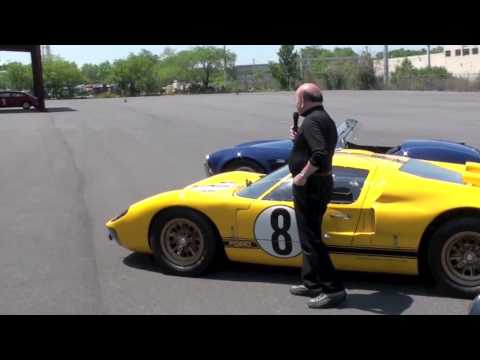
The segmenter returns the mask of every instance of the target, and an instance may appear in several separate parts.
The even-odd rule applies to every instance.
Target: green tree
[[[6,87],[7,87],[13,90],[31,90],[33,87],[33,79],[32,75],[31,66],[22,64],[18,62],[12,62],[5,65],[4,68],[6,72],[5,79],[6,77]]]
[[[108,84],[110,82],[112,74],[112,68],[111,63],[107,61],[98,65],[92,64],[84,64],[81,68],[81,72],[85,79],[89,83],[100,83],[104,85]]]
[[[388,51],[389,57],[389,58],[393,58],[404,57],[420,55],[426,55],[428,51],[424,48],[423,48],[419,50],[414,50],[402,48],[398,49]],[[384,53],[379,51],[376,55],[377,60],[378,59],[382,59],[384,55]],[[434,53],[434,49],[437,52],[439,48],[441,48],[443,53],[443,48],[438,47],[431,50],[431,53]]]
[[[366,90],[373,89],[377,87],[377,80],[375,74],[372,57],[368,53],[364,52],[360,56],[357,63],[350,63],[349,79],[349,83],[347,88],[351,89],[362,90]]]
[[[453,75],[449,73],[446,68],[442,67],[434,67],[426,68],[428,67],[424,68],[418,69],[414,72],[416,76],[424,77],[428,77],[440,79],[445,79],[452,76]]]
[[[81,67],[81,71],[83,76],[88,83],[98,83],[99,81],[99,69],[98,65],[92,64],[85,64]]]
[[[8,84],[7,71],[3,69],[5,68],[3,67],[1,67],[0,70],[0,90],[3,90],[8,88]]]
[[[376,80],[374,74],[373,61],[368,53],[363,53],[359,56],[351,47],[337,47],[332,50],[324,49],[319,45],[305,47],[301,51],[305,80],[317,82],[322,88],[329,89],[368,89],[376,87]]]
[[[334,57],[358,57],[358,55],[353,49],[348,47],[342,48],[340,48],[336,47],[333,51],[332,53]]]
[[[100,63],[98,66],[98,79],[101,84],[106,85],[110,83],[112,78],[112,66],[110,62],[106,61],[107,62]]]
[[[116,82],[123,93],[127,93],[131,96],[135,96],[141,93],[149,94],[158,91],[160,86],[158,81],[156,67],[160,58],[147,50],[142,50],[138,55],[132,53],[125,59],[118,60],[114,62],[111,73],[113,82]]]
[[[132,77],[128,67],[127,60],[125,59],[121,59],[114,61],[112,71],[112,76],[114,83],[115,81],[123,94],[128,94],[132,96],[135,95],[135,81]]]
[[[223,48],[219,48],[211,46],[206,47],[196,47],[190,51],[191,58],[195,67],[198,71],[198,75],[204,88],[208,88],[211,81],[215,76],[223,76],[224,64],[226,59],[227,68],[233,68],[236,58],[235,54],[227,50],[225,53]]]
[[[73,90],[75,86],[84,83],[84,78],[82,73],[74,62],[69,62],[57,56],[51,56],[44,59],[43,67],[45,86],[51,92],[54,97],[62,97],[66,95],[73,96]]]
[[[175,50],[167,46],[168,47],[165,47],[161,55],[160,54],[160,59],[164,59],[172,56],[175,55]]]
[[[278,80],[282,88],[291,90],[294,85],[294,82],[300,79],[299,66],[299,57],[295,50],[295,45],[281,45],[278,54],[279,62],[276,64],[270,63],[270,70],[274,78]]]
[[[334,56],[333,52],[327,49],[322,48],[320,45],[312,45],[301,49],[301,54],[302,58],[311,59],[326,57],[332,57]]]
[[[391,76],[392,82],[398,88],[420,90],[430,89],[444,90],[446,86],[445,80],[454,77],[443,67],[428,67],[416,69],[408,59],[404,59],[400,66],[395,69]]]
[[[397,83],[398,84],[401,80],[406,78],[410,78],[416,75],[416,73],[415,69],[413,65],[409,59],[404,59],[401,64],[401,65],[397,67],[393,73],[391,75],[391,79],[393,83]]]
[[[285,75],[282,71],[280,64],[279,64],[271,62],[269,64],[269,68],[270,72],[272,75],[272,77],[278,81],[280,85],[280,89],[286,89],[288,88],[288,84],[287,79]]]

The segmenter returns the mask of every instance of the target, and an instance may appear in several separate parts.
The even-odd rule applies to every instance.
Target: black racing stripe
[[[400,257],[417,258],[418,253],[414,251],[396,250],[373,249],[371,248],[358,248],[327,246],[328,250],[333,253],[344,254],[351,254],[373,256],[378,255],[376,256],[395,257]]]
[[[395,257],[417,258],[418,254],[415,250],[411,249],[373,248],[374,247],[365,248],[367,247],[333,246],[327,246],[328,250],[333,253],[342,254],[348,254],[376,256]],[[258,248],[256,242],[246,238],[235,238],[227,237],[223,239],[225,246],[229,246],[231,241],[241,241],[250,242],[253,248]]]
[[[328,248],[343,249],[356,249],[372,251],[383,251],[390,252],[388,251],[399,252],[406,252],[415,253],[416,255],[416,250],[412,248],[403,248],[399,247],[395,248],[377,247],[373,246],[373,247],[365,247],[343,246],[331,246]],[[254,242],[255,241],[250,238],[230,237],[224,237],[223,240],[224,242],[233,241],[250,241]],[[268,241],[270,239],[263,239],[264,241]]]

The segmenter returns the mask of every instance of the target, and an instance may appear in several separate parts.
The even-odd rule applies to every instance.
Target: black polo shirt
[[[302,171],[309,160],[318,169],[316,173],[325,173],[332,170],[332,160],[335,150],[338,138],[336,125],[325,110],[323,106],[319,105],[302,114],[304,119],[298,131],[290,157],[289,162],[289,169],[293,176],[295,176]]]

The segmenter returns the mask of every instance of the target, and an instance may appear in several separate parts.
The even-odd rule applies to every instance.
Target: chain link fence
[[[480,74],[466,74],[461,77],[451,76],[442,78],[427,76],[416,76],[396,78],[391,78],[389,84],[385,84],[383,78],[377,78],[381,89],[390,90],[400,90],[423,91],[480,91]]]
[[[323,90],[394,90],[417,91],[480,91],[480,74],[462,74],[462,76],[444,75],[413,75],[400,77],[391,74],[388,84],[385,84],[383,76],[376,76],[370,59],[358,57],[340,57],[323,59],[300,59],[298,77],[293,79],[291,89],[304,82],[316,82]],[[278,80],[274,78],[267,64],[248,66],[239,66],[235,78],[229,81],[229,88],[239,91],[277,91],[282,89]]]

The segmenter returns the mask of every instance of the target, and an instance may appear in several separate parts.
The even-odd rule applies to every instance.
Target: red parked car
[[[33,106],[38,108],[38,99],[35,97],[26,93],[17,91],[0,91],[0,108],[5,107],[21,107],[26,110],[30,109]]]

